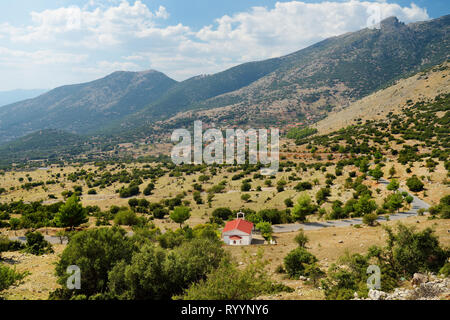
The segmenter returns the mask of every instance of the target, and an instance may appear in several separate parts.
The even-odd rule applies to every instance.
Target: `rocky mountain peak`
[[[396,29],[402,26],[404,26],[404,23],[400,22],[397,17],[393,16],[391,17],[389,17],[381,21],[380,24],[382,29]]]

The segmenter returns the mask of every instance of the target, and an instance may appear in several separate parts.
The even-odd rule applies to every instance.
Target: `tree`
[[[151,299],[153,300],[170,299],[175,295],[179,295],[191,285],[203,279],[217,268],[224,258],[225,254],[219,241],[213,241],[206,239],[195,239],[189,242],[185,242],[172,250],[166,250],[151,244],[145,244],[138,252],[134,253],[130,263],[125,262],[117,263],[109,274],[109,286],[113,298],[138,300]]]
[[[396,170],[394,166],[392,166],[389,170],[389,175],[391,179],[396,173]]]
[[[405,198],[405,201],[410,205],[412,203],[414,199],[411,195],[407,195]]]
[[[133,198],[128,200],[128,205],[131,207],[129,208],[134,208],[138,206],[139,203],[138,200],[139,199]]]
[[[386,248],[377,254],[380,258],[390,262],[392,269],[396,270],[399,274],[412,276],[415,272],[438,272],[441,267],[445,264],[448,256],[448,251],[440,246],[439,240],[432,229],[428,227],[421,231],[417,231],[414,226],[409,227],[400,223],[397,226],[397,234],[390,227],[384,227],[388,235]]]
[[[373,213],[368,213],[363,216],[363,223],[364,223],[370,226],[373,226],[377,219],[377,214]]]
[[[318,261],[316,257],[310,253],[306,249],[299,247],[288,253],[284,259],[284,263],[286,271],[290,278],[297,278],[301,276],[308,276],[306,269],[307,265],[316,263]]]
[[[233,214],[233,213],[229,208],[223,207],[218,207],[220,208],[216,208],[212,213],[212,216],[221,220],[228,220]]]
[[[424,189],[424,185],[420,179],[416,176],[414,174],[414,176],[408,179],[407,180],[406,184],[411,192],[419,192],[423,190]]]
[[[317,210],[317,206],[313,204],[309,195],[305,193],[298,198],[297,203],[292,210],[292,215],[295,220],[303,221],[305,220],[307,215],[314,214]]]
[[[56,266],[55,270],[58,277],[58,283],[65,288],[67,280],[70,275],[66,271],[68,266],[75,265],[79,267],[81,271],[81,289],[76,291],[79,294],[83,294],[89,297],[94,294],[106,292],[108,285],[108,274],[116,264],[120,262],[129,263],[131,260],[132,252],[136,250],[131,240],[125,235],[125,231],[117,226],[110,228],[101,228],[88,230],[79,232],[73,235],[63,252]]]
[[[368,172],[369,168],[369,163],[367,159],[363,159],[360,163],[360,170],[363,174],[364,173]]]
[[[207,200],[209,208],[213,207],[212,206],[212,202],[214,198],[214,194],[212,193],[208,193],[207,198]]]
[[[25,251],[32,254],[37,255],[41,255],[49,253],[53,253],[53,249],[51,244],[47,241],[45,240],[43,235],[39,232],[28,232],[26,235],[26,242]]]
[[[282,291],[294,291],[288,287],[278,284],[273,283],[270,277],[265,270],[266,263],[259,257],[255,260],[253,256],[243,270],[235,264],[227,260],[222,261],[219,267],[210,274],[206,279],[194,284],[187,290],[182,298],[186,300],[249,300],[263,294],[271,294]]]
[[[202,204],[203,202],[203,200],[201,196],[201,192],[199,191],[194,191],[193,193],[193,197],[194,201],[198,204]]]
[[[386,200],[386,204],[388,208],[389,208],[391,212],[395,212],[393,211],[398,210],[403,207],[403,197],[402,195],[398,193],[394,193],[394,194],[389,195]]]
[[[322,188],[316,193],[316,197],[317,203],[321,204],[322,203],[326,201],[331,194],[331,190],[328,188]]]
[[[73,231],[73,228],[79,225],[88,221],[86,210],[82,206],[77,196],[73,194],[59,209],[59,210],[55,217],[55,222],[57,226],[66,227],[70,227]]]
[[[251,196],[248,194],[242,194],[241,196],[241,200],[246,201],[244,202],[248,202],[250,200]]]
[[[30,273],[26,272],[18,272],[14,269],[11,268],[4,264],[0,263],[0,292],[7,289],[8,288],[12,285],[21,280]]]
[[[150,182],[146,187],[143,192],[145,196],[146,195],[147,196],[151,195],[153,190],[154,190],[155,186],[154,184]]]
[[[298,233],[295,237],[294,240],[299,246],[299,247],[306,248],[306,244],[307,244],[309,240],[305,233],[304,233],[303,229],[300,229]]]
[[[247,192],[251,190],[251,184],[248,182],[243,182],[243,184],[241,186],[241,191],[243,192]]]
[[[356,214],[359,216],[365,215],[371,213],[377,209],[377,205],[373,199],[372,201],[370,196],[366,194],[367,195],[362,196],[353,206]]]
[[[289,207],[293,207],[294,203],[291,198],[288,198],[284,200],[284,202],[286,206],[286,207],[291,208]]]
[[[378,167],[375,169],[370,171],[370,174],[376,181],[378,184],[379,179],[383,177],[384,174],[382,170]]]
[[[190,210],[192,210],[188,207],[182,206],[177,206],[179,207],[175,207],[173,212],[170,214],[170,218],[175,222],[180,224],[180,228],[181,228],[183,223],[190,218]]]
[[[318,285],[317,284],[317,280],[324,276],[325,274],[326,273],[322,271],[317,263],[311,263],[305,265],[305,269],[304,271],[312,281],[314,286]]]
[[[387,188],[388,190],[396,192],[399,188],[400,186],[399,182],[395,179],[392,179],[388,185]]]
[[[347,218],[351,213],[355,211],[354,208],[355,203],[356,204],[357,200],[352,198],[347,201],[344,207],[343,206],[343,202],[339,200],[335,200],[332,205],[332,210],[328,216],[329,219],[340,219]]]
[[[269,222],[258,222],[260,223],[256,224],[256,229],[260,231],[261,233],[261,234],[266,241],[270,240],[272,237],[273,230],[272,229],[272,224]]]
[[[138,224],[140,220],[139,218],[134,211],[128,210],[121,210],[115,215],[114,219],[114,223],[117,225],[124,225],[131,226],[136,225]]]

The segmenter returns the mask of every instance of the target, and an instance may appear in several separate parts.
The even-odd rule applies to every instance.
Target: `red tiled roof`
[[[225,232],[235,230],[239,230],[248,234],[251,234],[251,232],[253,228],[253,223],[250,222],[242,219],[236,219],[226,223],[224,230],[223,228],[223,232]]]
[[[235,235],[228,237],[232,240],[238,240],[242,239],[242,237]]]

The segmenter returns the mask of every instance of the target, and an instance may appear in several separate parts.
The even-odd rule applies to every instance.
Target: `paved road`
[[[59,237],[53,236],[44,235],[44,239],[51,243],[52,244],[60,244],[61,242]],[[16,237],[10,237],[9,239],[14,241],[17,240],[23,243],[27,242],[26,241],[26,237],[24,236],[20,236]],[[67,239],[63,239],[63,244],[67,244]]]
[[[307,230],[315,230],[330,227],[343,227],[350,226],[362,223],[362,218],[348,218],[350,219],[336,220],[332,220],[324,222],[319,222],[301,223],[291,224],[273,225],[273,229],[274,233],[294,232],[300,229]],[[411,209],[408,211],[389,215],[389,220],[398,220],[406,218],[417,215],[420,208],[427,209],[431,206],[429,204],[408,192],[413,197],[413,201],[411,204]],[[388,186],[389,181],[384,178],[379,180],[380,185]],[[387,221],[386,217],[380,216],[376,221]],[[399,190],[400,192],[407,191],[400,188]]]
[[[330,227],[344,227],[358,224],[362,224],[362,218],[348,218],[348,219],[324,221],[325,222],[317,222],[301,223],[287,224],[273,225],[273,232],[277,233],[294,232],[300,229],[307,230],[315,230]],[[408,211],[389,215],[389,220],[398,220],[417,215],[420,208],[427,209],[431,206],[430,205],[412,194],[408,192],[413,197],[413,201],[411,204],[411,209]],[[46,240],[53,244],[57,244],[61,243],[59,237],[45,235],[45,240]],[[18,240],[22,242],[26,242],[26,238],[23,236],[21,237],[11,237],[10,240]],[[383,178],[379,180],[380,185],[388,186],[389,181]],[[387,220],[385,216],[381,216],[376,220],[381,222]],[[400,192],[407,191],[400,188]],[[62,242],[67,244],[67,239]],[[132,236],[132,233],[127,234]]]

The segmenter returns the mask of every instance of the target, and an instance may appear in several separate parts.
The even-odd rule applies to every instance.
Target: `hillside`
[[[273,72],[244,88],[200,102],[191,107],[204,110],[181,113],[171,120],[173,128],[191,120],[185,118],[202,118],[206,121],[244,125],[273,125],[306,120],[311,123],[325,117],[329,111],[337,107],[344,106],[390,84],[396,79],[416,72],[426,67],[446,61],[450,47],[447,35],[450,23],[450,15],[430,21],[405,25],[393,17],[382,21],[380,30],[365,29],[325,40],[312,46],[281,58],[280,67]]]
[[[332,109],[356,100],[388,84],[398,78],[446,60],[450,51],[448,34],[450,23],[450,15],[433,20],[405,25],[393,17],[382,21],[380,29],[366,29],[327,39],[309,47],[283,57],[256,62],[246,63],[212,75],[198,76],[178,83],[156,71],[140,72],[116,72],[106,77],[89,83],[60,87],[37,98],[13,104],[2,108],[0,112],[0,143],[37,130],[49,128],[63,129],[75,133],[91,134],[104,133],[119,138],[136,139],[146,137],[151,124],[189,110],[224,108],[218,117],[210,120],[238,124],[280,124],[306,118],[311,122],[321,119]]]
[[[38,97],[0,108],[0,144],[43,129],[57,129],[86,136],[93,148],[102,151],[111,151],[119,143],[155,142],[165,138],[174,128],[190,127],[194,120],[218,123],[223,126],[276,126],[281,128],[294,123],[312,124],[324,118],[333,110],[341,110],[352,103],[380,89],[388,87],[397,80],[442,63],[449,59],[450,43],[447,35],[450,25],[450,15],[433,20],[405,25],[393,17],[382,21],[380,29],[365,29],[325,40],[307,48],[283,57],[243,64],[213,75],[198,76],[178,83],[158,71],[135,72],[116,72],[104,78],[87,83],[60,87]],[[436,95],[443,79],[424,84],[431,97]],[[383,102],[380,104],[395,107],[392,103]],[[392,100],[387,95],[382,99]],[[418,85],[417,90],[425,89]]]
[[[158,98],[176,82],[159,72],[153,71],[143,72],[116,72],[105,77],[88,83],[79,84],[60,87],[38,97],[2,107],[0,111],[0,143],[19,137],[37,130],[48,129],[60,129],[81,134],[86,134],[114,120],[135,112]]]
[[[28,160],[46,159],[50,160],[57,160],[65,156],[76,155],[88,150],[90,145],[86,145],[87,139],[78,135],[55,129],[46,129],[24,136],[4,145],[0,146],[0,164],[7,162],[18,162]]]
[[[378,91],[351,104],[345,108],[331,113],[324,119],[313,125],[313,127],[317,128],[320,134],[324,134],[335,131],[358,122],[364,122],[368,120],[381,120],[386,118],[389,113],[397,113],[409,102],[415,103],[424,99],[431,99],[440,94],[450,92],[450,62],[442,64],[408,78],[399,80],[397,83],[385,89]]]

